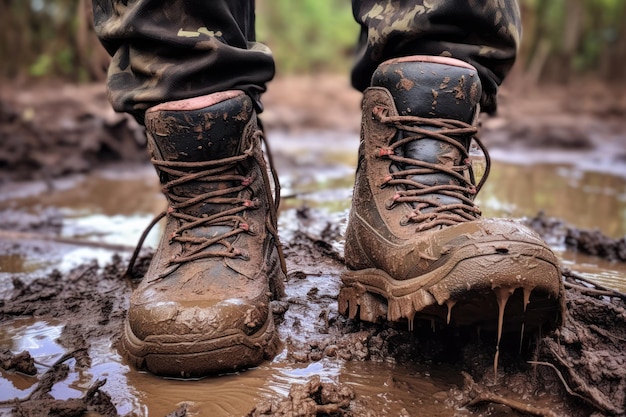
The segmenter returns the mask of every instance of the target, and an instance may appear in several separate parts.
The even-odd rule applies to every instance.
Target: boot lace
[[[388,116],[388,110],[382,107],[374,107],[373,116],[382,123],[408,133],[401,139],[384,148],[378,149],[377,157],[386,158],[395,163],[399,170],[390,173],[383,181],[383,186],[396,186],[397,192],[387,204],[387,208],[391,209],[401,203],[409,203],[415,208],[411,213],[403,217],[401,224],[417,223],[417,232],[440,226],[448,226],[477,219],[482,213],[473,200],[487,179],[490,169],[490,157],[484,145],[476,135],[478,129],[472,125],[454,119],[426,118],[415,116]],[[428,138],[444,142],[453,146],[460,152],[462,164],[450,166],[430,163],[399,155],[397,151],[399,147],[424,138]],[[470,135],[485,156],[486,165],[484,174],[477,185],[468,151],[455,137]],[[429,185],[422,183],[414,178],[418,175],[438,174],[443,173],[458,181],[458,185],[452,184]],[[453,204],[444,204],[432,198],[433,193],[453,197],[461,202]],[[412,166],[417,168],[401,169],[407,166]]]
[[[234,246],[232,238],[242,233],[255,234],[254,230],[246,223],[241,215],[245,211],[260,208],[258,199],[244,199],[239,196],[240,192],[252,185],[258,178],[254,172],[247,175],[236,174],[236,167],[248,159],[254,159],[261,168],[265,190],[268,196],[272,194],[265,162],[261,153],[253,151],[259,142],[264,142],[274,185],[274,199],[269,198],[269,217],[266,222],[267,229],[274,237],[278,250],[281,266],[285,270],[285,263],[277,231],[277,205],[280,200],[280,188],[268,144],[261,129],[255,131],[251,146],[241,154],[227,158],[198,162],[165,161],[152,158],[151,162],[159,171],[167,174],[170,180],[162,186],[163,192],[169,196],[170,204],[167,210],[157,215],[142,234],[129,263],[125,275],[129,276],[147,235],[154,225],[167,216],[178,220],[179,225],[170,236],[170,243],[176,242],[181,244],[182,252],[168,260],[168,268],[155,279],[169,275],[181,264],[199,259],[216,257],[221,258],[239,258],[248,261],[248,255]],[[219,185],[212,190],[192,197],[180,196],[172,192],[174,188],[191,182],[200,182]],[[197,216],[190,214],[184,210],[199,203],[225,205],[232,207],[213,214]],[[225,226],[231,228],[223,233],[207,236],[195,236],[183,233],[196,227]]]

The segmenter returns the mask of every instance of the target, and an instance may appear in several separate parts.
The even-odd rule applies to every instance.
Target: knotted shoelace
[[[152,158],[151,161],[158,171],[166,173],[170,180],[162,186],[162,191],[169,197],[170,205],[167,210],[156,216],[142,234],[130,261],[125,275],[129,276],[145,239],[153,226],[166,216],[177,219],[179,225],[169,237],[170,241],[179,243],[182,249],[181,253],[168,260],[168,267],[157,279],[167,275],[183,263],[210,257],[248,259],[248,254],[233,246],[231,238],[242,233],[253,234],[257,233],[244,220],[241,214],[245,211],[260,208],[258,199],[244,199],[236,195],[250,186],[258,179],[254,172],[247,175],[233,174],[237,166],[249,159],[254,159],[261,169],[265,191],[269,197],[272,193],[269,178],[261,152],[254,152],[254,148],[262,142],[267,149],[268,161],[274,184],[274,199],[269,198],[269,217],[266,222],[267,229],[274,237],[277,246],[282,268],[286,269],[277,230],[277,205],[280,200],[280,188],[268,144],[261,130],[257,130],[254,134],[253,140],[249,148],[239,155],[215,160],[193,162],[165,161]],[[191,197],[176,195],[172,189],[192,182],[201,182],[209,184],[223,184],[207,192]],[[211,215],[193,215],[183,210],[199,203],[232,206]],[[195,236],[183,233],[196,227],[225,226],[230,229],[221,234],[206,236]]]
[[[417,232],[440,226],[448,226],[474,220],[480,216],[481,211],[473,202],[474,197],[480,190],[488,177],[490,169],[490,157],[484,145],[476,135],[478,129],[472,125],[454,119],[426,118],[415,116],[389,116],[386,108],[378,106],[373,109],[373,115],[379,122],[408,133],[403,138],[391,144],[387,147],[378,149],[377,157],[390,159],[399,170],[391,173],[383,180],[383,186],[396,186],[397,192],[386,204],[388,209],[393,209],[397,204],[404,203],[413,204],[414,211],[400,220],[402,225],[417,223]],[[425,138],[437,140],[455,147],[460,152],[462,164],[450,166],[430,163],[397,154],[398,149],[410,143]],[[477,185],[468,152],[460,141],[453,137],[471,136],[484,155],[486,163],[485,172]],[[415,180],[416,175],[445,174],[458,181],[458,185],[452,184],[428,185]],[[457,199],[460,203],[444,204],[428,196],[435,194],[443,195]],[[417,168],[401,169],[410,165]]]

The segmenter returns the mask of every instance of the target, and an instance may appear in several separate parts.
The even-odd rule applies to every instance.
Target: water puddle
[[[387,363],[323,360],[297,366],[282,353],[272,361],[254,369],[231,375],[188,381],[159,378],[147,373],[131,370],[108,339],[92,344],[90,355],[93,362],[88,372],[77,372],[69,360],[71,371],[68,378],[53,389],[52,394],[57,399],[80,397],[95,379],[107,378],[106,391],[111,393],[119,413],[161,416],[171,412],[182,402],[189,403],[189,415],[225,416],[245,415],[259,399],[286,395],[292,383],[304,383],[312,375],[351,385],[375,415],[399,415],[402,408],[430,416],[449,415],[450,410],[442,405],[449,390],[463,384],[457,369],[439,365],[430,369]],[[44,216],[50,207],[57,208],[61,224],[52,232],[40,232],[51,239],[38,241],[32,231],[27,240],[4,240],[5,249],[0,257],[0,292],[10,289],[13,276],[23,278],[45,273],[54,268],[66,270],[88,259],[98,258],[103,265],[118,248],[130,250],[149,221],[165,207],[152,167],[103,170],[88,177],[80,176],[53,182],[45,187],[41,183],[7,189],[0,193],[0,210],[12,210]],[[587,170],[559,162],[530,165],[495,160],[491,176],[478,199],[485,216],[532,217],[541,210],[580,228],[597,229],[614,238],[626,235],[626,178]],[[296,143],[291,135],[274,134],[271,139],[281,177],[283,201],[280,223],[290,222],[295,210],[304,206],[326,210],[344,223],[350,203],[358,140],[357,136],[338,137],[324,133],[307,133]],[[42,371],[67,352],[56,342],[65,324],[33,318],[19,318],[4,323],[0,330],[0,347],[14,352],[29,351]],[[605,286],[626,291],[626,265],[607,262],[556,248],[565,266]],[[2,371],[0,379],[0,401],[26,397],[37,383],[36,378]],[[300,287],[288,289],[289,296],[298,297],[309,292],[302,285],[315,286],[322,295],[338,290],[327,286],[323,276],[309,276]],[[155,248],[159,235],[157,226],[145,244]],[[283,338],[289,337],[288,327],[282,326]],[[305,323],[299,337],[308,335]],[[284,321],[289,322],[289,310]]]
[[[54,386],[51,395],[56,399],[79,398],[96,379],[107,378],[105,391],[112,395],[114,403],[120,415],[144,415],[163,416],[173,411],[182,403],[187,403],[189,415],[216,416],[245,416],[261,398],[286,397],[293,383],[304,384],[312,375],[319,375],[323,382],[339,382],[352,386],[357,395],[367,399],[368,409],[378,416],[397,416],[402,409],[419,409],[431,416],[445,416],[447,412],[441,403],[449,390],[462,384],[459,372],[452,366],[438,366],[431,370],[424,366],[388,363],[343,361],[338,359],[323,359],[316,362],[297,364],[287,357],[288,346],[273,360],[256,368],[236,373],[194,380],[181,380],[157,377],[149,373],[135,371],[129,367],[108,340],[92,344],[89,355],[94,360],[88,371],[77,371],[73,360],[67,361],[70,371],[68,377]],[[0,332],[0,345],[14,352],[29,351],[35,360],[40,374],[66,353],[57,341],[63,330],[63,324],[32,318],[19,318],[4,323]],[[0,370],[0,401],[27,397],[36,385],[38,378]],[[311,276],[288,288],[287,297],[304,297],[308,288],[320,288],[322,292],[331,290],[324,286],[329,277]],[[289,337],[287,327],[282,325],[281,336],[284,341]],[[288,311],[285,321],[290,322],[289,314],[296,316],[301,313]]]
[[[10,184],[0,195],[0,216],[5,215],[14,223],[25,222],[33,231],[0,234],[0,241],[4,241],[4,254],[0,256],[0,281],[9,274],[17,274],[21,277],[34,273],[44,274],[54,269],[65,271],[94,258],[103,264],[109,261],[113,253],[120,251],[125,252],[132,250],[142,232],[155,215],[165,208],[165,199],[161,194],[152,167],[132,167],[112,168],[87,176],[79,175],[52,181],[45,188],[38,182],[21,184],[18,188]],[[159,238],[159,226],[147,238],[147,245],[156,246]],[[16,213],[24,213],[25,220],[20,218]],[[33,255],[26,258],[26,252]]]
[[[516,218],[535,215],[541,210],[551,217],[557,217],[569,224],[582,229],[598,229],[611,238],[619,238],[626,235],[626,178],[609,174],[590,171],[582,171],[575,166],[567,165],[561,163],[524,165],[501,161],[493,161],[490,176],[477,200],[486,216],[507,216]]]
[[[62,324],[27,317],[15,319],[0,328],[0,346],[13,352],[21,352],[27,350],[35,360],[38,373],[43,371],[65,353],[63,348],[55,342],[62,330]],[[37,377],[16,373],[0,371],[1,375],[0,382],[0,401],[26,397],[34,389],[37,382]]]

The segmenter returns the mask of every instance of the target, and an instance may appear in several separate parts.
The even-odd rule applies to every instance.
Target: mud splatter
[[[296,384],[292,385],[287,398],[282,400],[270,400],[264,401],[257,405],[248,415],[248,417],[262,417],[266,416],[285,417],[314,417],[319,415],[338,416],[357,416],[349,410],[351,402],[355,396],[354,390],[350,387],[346,385],[326,382],[322,382],[320,377],[316,375],[304,384]]]
[[[12,353],[10,350],[6,350],[0,353],[0,367],[5,370],[19,372],[29,375],[35,375],[37,372],[33,359],[27,350],[17,354]]]

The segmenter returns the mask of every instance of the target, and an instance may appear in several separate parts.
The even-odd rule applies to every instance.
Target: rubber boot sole
[[[343,285],[338,298],[340,314],[370,322],[407,320],[411,330],[415,319],[458,326],[477,326],[486,330],[517,331],[523,326],[528,330],[543,326],[547,328],[559,326],[562,322],[564,309],[563,286],[559,269],[549,255],[544,259],[536,254],[529,256],[515,254],[495,254],[470,256],[461,249],[454,260],[424,275],[406,280],[396,280],[383,271],[375,268],[344,272],[342,276]]]
[[[273,358],[280,349],[280,342],[274,324],[273,316],[270,309],[265,325],[253,335],[248,335],[235,331],[231,334],[226,334],[220,337],[202,340],[200,335],[169,335],[150,336],[144,340],[139,339],[132,331],[127,321],[121,341],[121,349],[125,357],[138,369],[144,369],[158,375],[185,378],[198,377],[212,374],[229,372],[258,365],[265,360]]]

